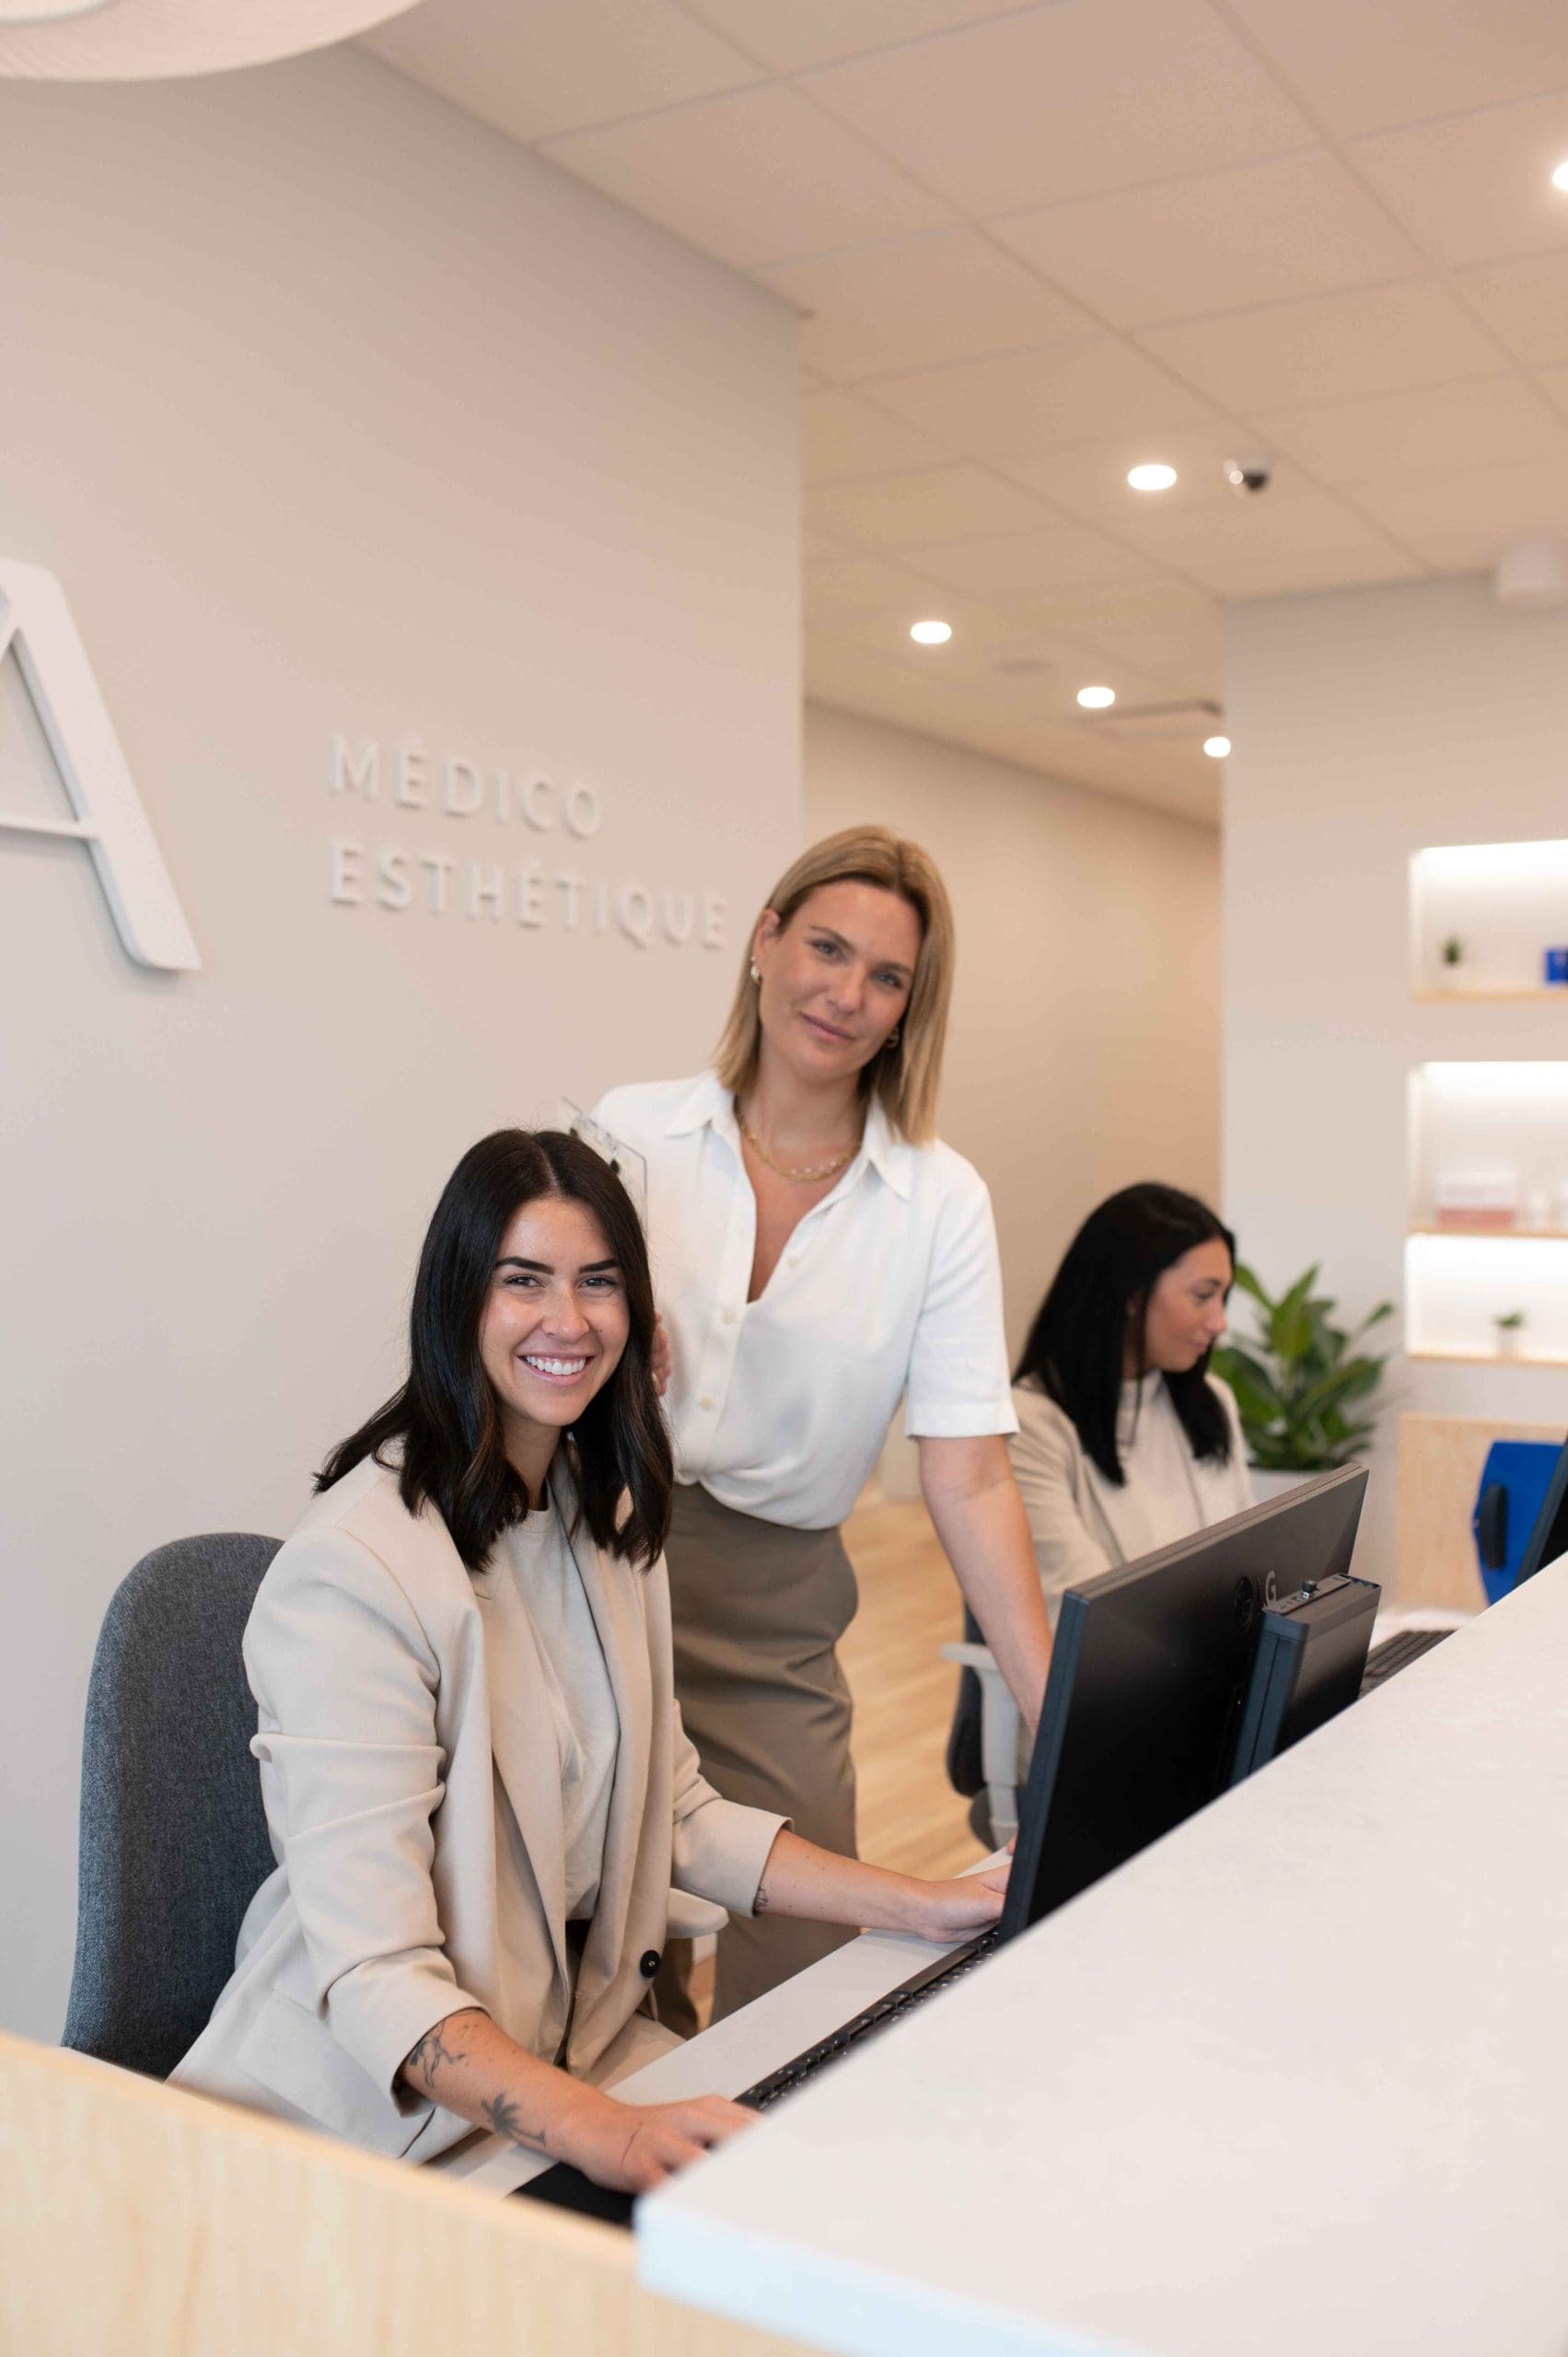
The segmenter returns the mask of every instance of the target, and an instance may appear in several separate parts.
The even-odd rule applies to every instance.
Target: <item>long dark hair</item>
[[[578,1420],[566,1445],[583,1521],[598,1547],[645,1567],[657,1558],[667,1535],[673,1482],[672,1451],[650,1372],[656,1315],[645,1244],[635,1210],[615,1173],[585,1143],[563,1132],[501,1130],[481,1140],[463,1155],[442,1191],[421,1250],[410,1318],[410,1366],[406,1383],[362,1427],[332,1450],[315,1480],[319,1492],[396,1442],[400,1449],[399,1493],[411,1514],[433,1503],[470,1572],[482,1568],[501,1533],[528,1513],[528,1492],[506,1458],[499,1407],[480,1357],[479,1329],[504,1237],[518,1209],[551,1196],[579,1203],[596,1220],[619,1266],[629,1310],[629,1338],[617,1367]]]
[[[1033,1377],[1074,1424],[1086,1452],[1103,1475],[1120,1487],[1125,1480],[1116,1440],[1125,1343],[1131,1327],[1139,1369],[1144,1371],[1147,1307],[1151,1291],[1162,1272],[1197,1246],[1214,1240],[1223,1241],[1235,1266],[1237,1251],[1235,1236],[1200,1199],[1158,1182],[1142,1182],[1113,1194],[1089,1214],[1070,1244],[1034,1320],[1013,1380]],[[1224,1462],[1231,1456],[1231,1428],[1221,1400],[1207,1381],[1209,1353],[1189,1370],[1165,1374],[1165,1383],[1196,1458]]]

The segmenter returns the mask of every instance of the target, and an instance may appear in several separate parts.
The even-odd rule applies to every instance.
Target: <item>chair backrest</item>
[[[88,1689],[84,1745],[76,1948],[64,2044],[156,2077],[166,2077],[200,2033],[233,1968],[238,1929],[247,1906],[273,1866],[256,1763],[249,1749],[257,1717],[243,1669],[240,1641],[261,1579],[281,1541],[250,1534],[217,1534],[171,1542],[143,1558],[116,1590],[100,1631]]]

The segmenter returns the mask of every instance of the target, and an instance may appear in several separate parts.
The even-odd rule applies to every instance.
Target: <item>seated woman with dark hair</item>
[[[1230,1389],[1207,1369],[1211,1349],[1226,1329],[1225,1302],[1234,1274],[1235,1238],[1196,1197],[1156,1183],[1142,1183],[1115,1193],[1088,1216],[1070,1245],[1038,1312],[1015,1376],[1014,1401],[1021,1429],[1009,1445],[1053,1627],[1063,1589],[1238,1513],[1253,1504],[1237,1411]]]
[[[503,1131],[473,1146],[447,1182],[425,1238],[413,1291],[409,1376],[400,1392],[327,1459],[315,1503],[264,1577],[245,1638],[264,1802],[278,1864],[246,1913],[232,1978],[175,2080],[384,2153],[427,2161],[483,2125],[623,2191],[647,2188],[752,2118],[720,2096],[641,2107],[617,2102],[608,2085],[679,2041],[653,2017],[649,1990],[669,1920],[672,1879],[716,1910],[760,1910],[953,1939],[998,1916],[1005,1873],[935,1885],[881,1871],[800,1840],[779,1816],[727,1802],[705,1783],[673,1700],[669,1600],[662,1558],[673,1467],[651,1371],[656,1321],[644,1235],[621,1182],[587,1145],[563,1133]]]

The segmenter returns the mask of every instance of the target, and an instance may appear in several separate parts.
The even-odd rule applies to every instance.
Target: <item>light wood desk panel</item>
[[[0,2035],[0,2351],[6,2357],[800,2357],[799,2343],[691,2310],[642,2289],[633,2279],[632,2237],[617,2230],[525,2202],[502,2200],[76,2056]]]

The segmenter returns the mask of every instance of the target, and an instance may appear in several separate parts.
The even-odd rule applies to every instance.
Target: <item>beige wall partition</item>
[[[203,1528],[288,1529],[324,1451],[390,1388],[418,1236],[451,1163],[483,1130],[701,1062],[732,986],[736,920],[799,845],[796,319],[783,306],[353,49],[241,74],[122,87],[0,83],[6,467],[0,554],[60,578],[203,961],[198,972],[154,972],[127,956],[82,843],[0,830],[0,1098],[4,1098],[0,1529],[11,1685],[0,1728],[0,1870],[11,1931],[0,1957],[0,2022],[48,2038],[62,2021],[71,1956],[80,1712],[96,1630],[112,1585],[147,1547]],[[66,809],[12,659],[0,663],[0,808],[59,819]]]
[[[487,2197],[442,2181],[438,2172],[390,2163],[87,2060],[0,2035],[0,2357],[789,2357],[800,2345],[677,2305],[637,2287],[631,2235],[538,2204]]]
[[[993,1190],[1002,1246],[1010,1342],[1016,1349],[1062,1250],[1084,1215],[1113,1188],[1156,1177],[1214,1198],[1218,1184],[1219,841],[1212,829],[824,705],[806,707],[806,830],[809,839],[862,818],[886,823],[923,842],[939,863],[955,902],[958,938],[958,982],[940,1119],[943,1136],[976,1163]]]

